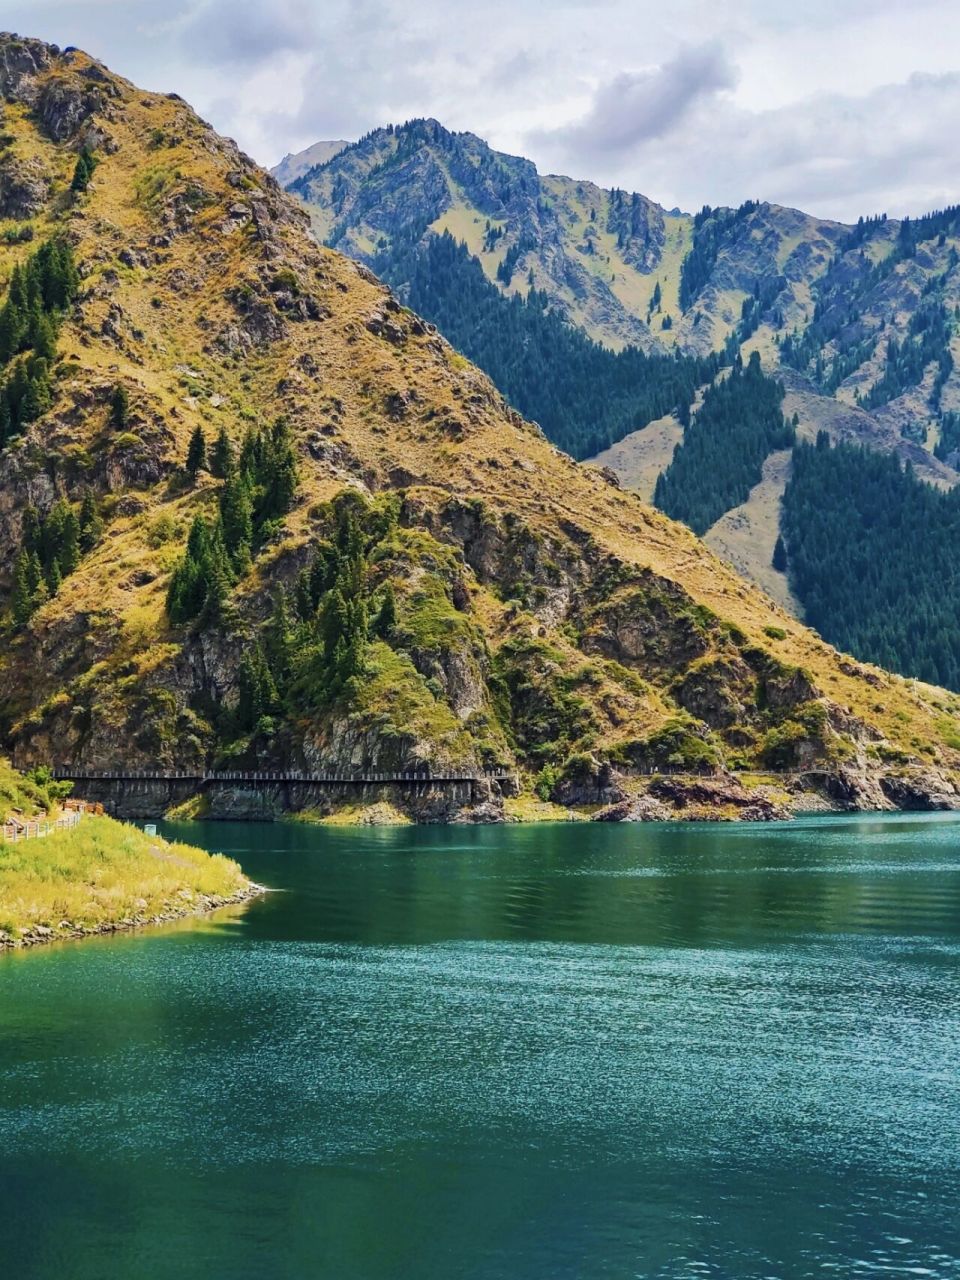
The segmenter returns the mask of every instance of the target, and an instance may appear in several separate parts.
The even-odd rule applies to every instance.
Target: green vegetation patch
[[[835,646],[863,660],[960,691],[960,490],[943,492],[919,480],[895,458],[843,443],[833,448],[824,432],[814,446],[802,444],[794,450],[792,475],[784,494],[781,520],[791,587],[803,606],[806,621]]]
[[[782,412],[784,393],[782,385],[763,374],[758,353],[754,352],[745,367],[738,356],[730,376],[709,388],[699,411],[690,422],[668,468],[658,477],[654,498],[655,504],[668,515],[687,524],[695,533],[703,535],[722,515],[746,500],[752,488],[761,480],[764,461],[770,453],[793,445],[796,433],[795,424],[787,422]]]
[[[42,838],[0,845],[0,929],[14,939],[37,924],[58,931],[65,921],[74,929],[89,929],[126,920],[185,913],[203,906],[203,897],[230,897],[240,894],[249,884],[238,865],[221,855],[211,855],[190,846],[166,841],[106,817],[86,817],[76,826]]]

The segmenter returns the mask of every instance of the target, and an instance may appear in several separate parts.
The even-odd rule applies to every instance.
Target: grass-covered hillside
[[[0,833],[0,948],[67,937],[188,914],[249,895],[252,888],[235,862],[185,845],[173,844],[107,817],[84,815],[75,826],[51,831],[48,835],[5,841]],[[0,827],[7,820],[57,819],[71,784],[53,781],[44,766],[25,776],[0,757]]]
[[[582,777],[664,764],[818,769],[865,802],[894,774],[939,791],[953,786],[955,698],[861,666],[837,653],[718,560],[697,538],[594,469],[578,466],[507,405],[490,382],[361,266],[316,242],[305,215],[262,169],[209,129],[178,97],[144,93],[78,51],[2,37],[2,166],[19,184],[0,208],[0,300],[11,336],[0,382],[17,393],[0,472],[0,541],[5,630],[0,668],[0,730],[19,764],[76,760],[88,767],[181,768],[207,764],[350,770],[515,765],[545,793],[572,800]]]

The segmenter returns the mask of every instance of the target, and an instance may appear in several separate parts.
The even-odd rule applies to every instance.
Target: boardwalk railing
[[[22,821],[10,821],[0,826],[0,838],[5,842],[15,843],[30,838],[44,837],[56,831],[76,826],[84,815],[83,809],[74,808],[63,813],[56,819],[45,818]]]
[[[158,771],[90,770],[57,765],[52,771],[55,778],[76,781],[185,781],[205,784],[228,782],[255,783],[351,783],[356,784],[401,782],[405,783],[462,782],[512,779],[516,775],[508,770],[437,772],[426,770],[369,772],[361,775],[345,771],[331,771],[314,773],[299,771]]]

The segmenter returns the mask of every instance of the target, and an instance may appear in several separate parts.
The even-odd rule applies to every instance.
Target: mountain
[[[637,803],[646,814],[702,811],[770,816],[790,794],[817,791],[846,806],[953,805],[960,748],[955,697],[846,659],[722,563],[693,535],[594,468],[579,466],[505,403],[490,381],[361,265],[315,241],[306,216],[263,169],[206,126],[178,96],[143,92],[83,53],[9,35],[0,37],[2,231],[0,549],[5,618],[0,675],[3,739],[20,767],[46,762],[104,769],[283,768],[371,773],[420,767],[465,774],[502,766],[559,803]],[[407,802],[415,817],[499,818],[512,802],[498,781],[479,782],[469,807],[454,792],[428,788]],[[753,790],[722,772],[700,780],[648,777],[653,766],[695,770],[724,766],[772,770],[767,789]]]
[[[346,140],[338,141],[320,141],[297,153],[288,153],[272,170],[273,175],[280,184],[285,186],[293,182],[310,170],[329,161],[350,145]]]
[[[571,454],[610,468],[649,501],[661,493],[668,513],[688,520],[718,553],[798,616],[813,619],[838,643],[848,634],[841,618],[818,607],[807,575],[791,573],[789,560],[772,564],[795,445],[813,444],[822,431],[834,442],[891,454],[922,479],[946,490],[957,484],[960,461],[960,216],[956,207],[910,221],[868,217],[849,227],[765,202],[748,201],[736,209],[704,207],[696,216],[665,210],[647,197],[539,173],[531,162],[497,153],[472,134],[452,133],[431,119],[375,131],[291,183],[320,238],[370,266],[492,376],[506,396]],[[708,502],[701,502],[702,471],[671,461],[719,368],[759,352],[766,373],[784,384],[783,415],[795,428],[790,440],[773,428],[744,455],[739,437],[727,440],[721,466],[741,469],[737,484],[714,485]],[[877,629],[857,633],[860,657],[893,659],[905,674],[920,674],[909,647],[887,645]],[[902,564],[898,580],[917,570],[923,598],[934,598],[945,567],[926,556],[919,566]],[[945,651],[933,670],[944,681],[954,665]],[[833,555],[840,556],[845,539],[841,530]],[[842,576],[842,565],[830,563],[826,572]]]

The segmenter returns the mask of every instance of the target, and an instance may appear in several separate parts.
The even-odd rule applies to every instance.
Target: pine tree
[[[286,592],[281,588],[275,593],[272,612],[265,633],[264,653],[268,667],[278,690],[284,690],[289,679],[293,641],[293,631],[287,601]]]
[[[79,522],[80,528],[80,547],[82,551],[87,552],[93,548],[102,536],[103,524],[93,493],[87,489],[82,500]]]
[[[375,623],[375,634],[384,639],[388,639],[392,634],[397,622],[397,608],[395,592],[392,583],[388,582],[385,587],[382,599]]]
[[[229,596],[230,577],[222,561],[214,557],[203,567],[204,571],[201,581],[205,583],[206,589],[198,619],[202,628],[214,625],[227,619],[228,615],[227,604]]]
[[[256,729],[262,718],[277,709],[278,696],[275,684],[261,646],[257,644],[252,650],[245,653],[238,670],[238,699],[235,714],[237,725],[241,730],[250,731]]]
[[[221,426],[211,454],[209,468],[212,475],[221,479],[225,478],[234,468],[234,451],[225,426]]]
[[[72,507],[68,506],[63,516],[60,532],[58,552],[54,559],[53,563],[57,565],[62,575],[66,576],[74,571],[78,565],[81,557],[80,536],[80,525],[77,515]]]
[[[40,544],[40,522],[37,510],[32,504],[24,508],[21,530],[21,541],[24,548],[29,552],[36,551]]]
[[[260,467],[263,495],[260,505],[259,518],[264,521],[287,513],[290,509],[297,486],[298,470],[288,424],[285,418],[279,418],[271,430],[269,441],[263,449]]]
[[[315,605],[311,597],[310,580],[310,574],[308,570],[302,570],[297,577],[295,592],[296,613],[299,619],[305,623],[311,619],[315,610]]]
[[[14,580],[12,596],[12,611],[13,619],[16,625],[23,625],[30,617],[34,608],[34,589],[31,585],[30,560],[30,554],[26,549],[22,549],[17,557],[14,573]]]
[[[85,145],[78,155],[71,183],[71,190],[75,193],[81,193],[87,189],[97,163],[96,159],[90,150]]]
[[[785,544],[782,535],[778,535],[775,546],[772,558],[772,565],[774,569],[781,573],[786,572],[788,563],[787,553]]]
[[[48,361],[54,361],[56,354],[56,334],[54,326],[48,316],[40,312],[31,322],[31,345],[36,355]]]
[[[121,431],[126,428],[129,418],[129,396],[125,386],[119,383],[114,388],[111,398],[110,425],[116,430]]]
[[[52,400],[49,382],[46,371],[45,362],[41,362],[35,373],[28,375],[25,390],[19,411],[19,418],[22,423],[31,423],[40,418],[50,407]]]
[[[247,483],[240,472],[235,471],[228,476],[221,495],[220,507],[224,541],[234,567],[241,573],[249,563],[250,553],[253,536],[252,504]]]
[[[186,471],[194,479],[199,471],[205,466],[206,456],[206,443],[202,428],[198,425],[193,432],[189,443],[186,461]]]
[[[39,608],[48,598],[49,594],[39,555],[34,551],[29,555],[28,570],[28,582],[30,589],[33,610]]]

